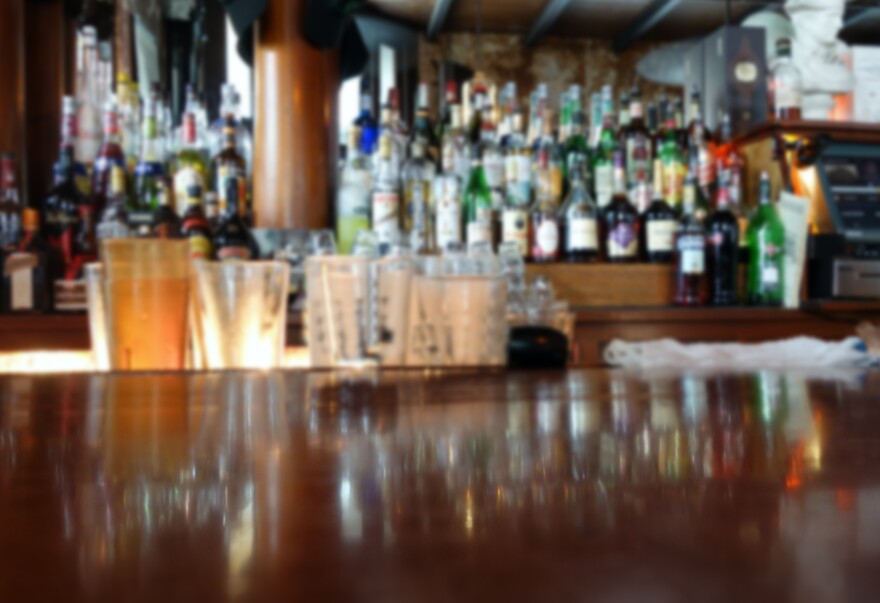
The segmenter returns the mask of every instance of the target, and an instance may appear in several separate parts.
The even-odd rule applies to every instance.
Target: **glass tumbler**
[[[103,265],[99,263],[90,263],[85,265],[84,269],[87,297],[88,319],[93,363],[96,371],[106,371],[110,370],[108,331],[107,326],[106,304],[104,284],[105,279]]]
[[[287,316],[287,299],[290,266],[285,262],[277,261],[233,262],[229,263],[197,262],[194,267],[195,318],[199,324],[196,330],[201,338],[205,364],[207,369],[265,369],[281,367],[284,356]]]

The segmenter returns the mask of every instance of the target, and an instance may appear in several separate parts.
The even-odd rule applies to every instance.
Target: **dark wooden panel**
[[[65,22],[62,2],[28,2],[26,17],[27,73],[27,126],[29,203],[38,208],[52,183],[52,167],[57,158],[60,133],[61,98],[66,92],[66,59],[73,53],[67,51],[65,45],[69,40],[68,26]]]
[[[25,154],[24,123],[25,107],[24,70],[24,37],[23,33],[24,15],[24,0],[0,0],[0,153],[15,153],[20,163]]]

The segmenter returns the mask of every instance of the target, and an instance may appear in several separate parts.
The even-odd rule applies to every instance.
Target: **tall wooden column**
[[[320,228],[329,226],[336,185],[338,144],[337,99],[339,84],[338,60],[335,52],[318,50],[307,43],[302,34],[306,0],[269,0],[267,10],[256,28],[255,45],[255,117],[253,202],[256,226],[266,228]]]
[[[24,0],[0,0],[0,153],[15,153],[21,165],[25,152],[24,128],[25,104],[24,67]]]

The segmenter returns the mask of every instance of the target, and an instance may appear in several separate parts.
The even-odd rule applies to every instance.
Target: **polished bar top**
[[[880,372],[803,372],[736,375],[574,371],[550,373],[412,371],[372,374],[313,372],[135,375],[0,376],[0,601],[403,601],[797,601],[878,601],[880,589]]]

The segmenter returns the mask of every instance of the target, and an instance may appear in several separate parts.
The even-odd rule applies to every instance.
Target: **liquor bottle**
[[[73,261],[67,264],[65,276],[66,280],[76,280],[82,278],[82,269],[87,264],[98,260],[98,247],[95,234],[95,218],[94,209],[89,203],[78,206],[79,222],[73,245]]]
[[[134,172],[135,182],[135,196],[133,209],[146,212],[155,210],[159,204],[159,193],[160,183],[165,176],[164,158],[165,154],[165,142],[159,135],[157,110],[158,111],[157,101],[152,98],[146,98],[144,105],[141,144],[142,145],[140,158]]]
[[[648,182],[652,159],[651,152],[651,141],[650,134],[644,122],[640,90],[635,86],[631,92],[629,108],[629,122],[621,134],[621,143],[626,152],[625,163],[631,195],[639,182]]]
[[[74,180],[74,150],[72,146],[62,145],[56,175],[56,182],[47,195],[43,204],[43,236],[48,243],[57,253],[60,259],[50,265],[54,273],[50,275],[52,281],[63,278],[66,266],[73,262],[73,240],[79,224],[79,207],[86,205],[86,197],[81,193]]]
[[[123,167],[115,165],[111,168],[109,193],[105,209],[96,228],[96,238],[99,244],[104,240],[131,237],[131,232],[128,222],[128,197],[126,189],[125,171]]]
[[[590,164],[591,155],[586,136],[584,134],[586,128],[584,112],[579,109],[572,114],[569,137],[565,140],[563,152],[563,176],[564,194],[568,195],[572,171],[575,163],[580,164],[584,172],[580,175],[588,189],[592,189],[591,184],[592,170],[586,169]],[[576,106],[579,106],[579,101],[576,101]]]
[[[682,97],[676,97],[673,107],[671,115],[674,122],[674,129],[677,143],[681,153],[686,153],[688,146],[688,131],[686,127],[684,115],[684,101]]]
[[[382,120],[380,126],[380,135],[385,134],[389,135],[392,142],[392,151],[391,156],[394,169],[394,176],[399,179],[403,163],[406,157],[407,148],[409,137],[406,126],[400,118],[399,97],[397,89],[393,88],[388,91],[388,102],[383,109]]]
[[[676,286],[675,301],[676,305],[693,306],[705,305],[708,297],[708,281],[706,273],[706,238],[703,223],[696,215],[698,187],[695,177],[689,177],[685,185],[682,216],[674,240],[676,275]]]
[[[492,243],[493,239],[492,219],[493,215],[492,196],[484,173],[479,144],[473,144],[471,148],[471,168],[464,193],[462,206],[465,224],[466,242],[468,246],[483,242]]]
[[[445,139],[452,126],[452,110],[454,106],[460,106],[458,98],[458,88],[455,80],[449,80],[445,82],[444,91],[443,104],[441,112],[441,117],[436,127],[437,137],[442,143]]]
[[[598,255],[598,232],[596,207],[590,197],[585,178],[588,162],[586,156],[576,154],[569,168],[570,180],[569,192],[560,214],[564,235],[564,256],[567,261],[577,263],[594,261]]]
[[[120,144],[124,152],[127,169],[133,171],[137,163],[139,151],[139,127],[141,122],[140,111],[140,101],[136,84],[130,81],[128,74],[120,73],[117,82],[117,110],[120,139]]]
[[[52,308],[51,270],[52,254],[49,246],[39,233],[40,227],[38,210],[26,207],[22,213],[23,237],[14,245],[6,248],[7,253],[3,259],[2,280],[2,301],[0,301],[0,312],[35,312],[42,313],[49,312]]]
[[[431,217],[432,202],[431,197],[432,186],[436,174],[433,161],[426,156],[427,151],[426,144],[417,136],[411,146],[411,158],[405,163],[402,174],[404,197],[404,205],[402,217],[402,231],[408,237],[411,248],[415,253],[424,253],[434,250],[435,246],[433,225]]]
[[[442,172],[436,176],[432,194],[435,201],[435,214],[434,219],[436,248],[442,252],[450,246],[459,244],[463,241],[462,230],[462,208],[461,204],[462,188],[462,180],[456,170],[456,158],[454,153],[444,151],[443,155]],[[454,124],[460,117],[460,113],[456,110],[459,116],[451,118]]]
[[[188,240],[190,248],[190,258],[208,260],[212,259],[214,255],[213,244],[213,236],[211,224],[203,208],[201,186],[193,185],[187,189],[187,196],[186,209],[182,218],[181,235]]]
[[[497,142],[495,123],[493,119],[493,109],[491,105],[486,104],[480,113],[483,118],[480,133],[480,144],[482,151],[483,168],[487,183],[489,187],[492,201],[492,213],[493,241],[500,239],[500,232],[495,232],[495,228],[500,225],[500,217],[505,204],[505,158]]]
[[[160,190],[159,196],[160,200],[159,205],[153,215],[153,235],[159,238],[181,238],[181,220],[179,215],[175,210],[171,200],[171,194],[167,187],[163,186]]]
[[[259,248],[255,239],[241,216],[238,196],[239,184],[235,177],[229,177],[225,183],[226,209],[217,228],[214,238],[214,244],[217,259],[221,261],[228,261],[257,260],[260,256]]]
[[[684,182],[683,198],[690,194],[694,195],[694,214],[697,220],[704,224],[711,211],[711,207],[710,203],[698,181],[698,170],[697,159],[694,154]]]
[[[617,127],[617,132],[619,136],[628,128],[631,118],[629,112],[629,97],[625,92],[621,94],[620,99]]]
[[[731,211],[726,183],[722,182],[719,186],[717,193],[716,210],[709,218],[706,223],[707,256],[710,285],[710,299],[712,304],[718,306],[729,306],[738,304],[739,225],[737,218]]]
[[[770,199],[770,181],[766,172],[762,172],[759,187],[759,205],[754,212],[749,222],[747,233],[749,252],[748,298],[751,305],[781,306],[783,299],[785,274],[784,269],[784,255],[785,231],[775,206]]]
[[[197,150],[202,156],[204,164],[210,161],[208,136],[209,134],[209,125],[206,108],[199,95],[192,84],[186,84],[186,97],[180,131],[180,139],[182,143],[191,145],[191,147]],[[195,120],[195,140],[187,143],[188,136],[186,118],[187,113],[193,115]]]
[[[372,113],[373,100],[369,90],[365,90],[361,92],[360,112],[353,124],[360,132],[360,153],[367,156],[372,155],[375,151],[378,143],[379,129],[378,123]]]
[[[190,186],[196,185],[204,189],[208,179],[208,168],[203,153],[204,148],[199,137],[197,125],[197,115],[193,112],[185,112],[182,119],[181,147],[174,159],[172,168],[173,176],[173,184],[174,206],[179,215],[185,211],[185,203],[187,195],[187,191]],[[230,163],[225,147],[218,157],[223,158],[221,162],[224,167]],[[240,161],[238,165],[240,170],[246,173],[246,164],[233,148],[232,150]],[[246,176],[242,180],[246,183]],[[246,199],[245,195],[239,198]]]
[[[210,130],[208,155],[213,158],[224,149],[225,139],[224,129],[230,121],[234,124],[236,136],[236,149],[238,153],[245,161],[249,174],[253,161],[253,145],[251,133],[241,120],[239,107],[240,103],[240,97],[234,85],[226,83],[221,86],[221,102],[219,116],[212,124]],[[212,186],[219,186],[215,182]]]
[[[596,151],[593,156],[593,171],[594,195],[598,209],[602,210],[609,204],[614,193],[614,156],[618,149],[617,140],[613,120],[613,101],[610,87],[605,86],[602,91],[603,101],[603,110],[602,127]]]
[[[112,100],[106,104],[104,111],[104,121],[103,125],[104,139],[93,166],[91,185],[91,198],[96,215],[102,215],[106,206],[110,183],[111,171],[114,166],[125,168],[126,164],[125,154],[120,143],[119,128],[119,121],[116,103]]]
[[[99,152],[102,142],[102,126],[100,98],[100,64],[97,45],[97,30],[91,26],[84,26],[81,31],[78,48],[76,82],[76,109],[78,129],[75,150],[75,156],[77,161],[87,165],[93,163]]]
[[[378,238],[380,247],[387,250],[392,245],[398,242],[400,230],[400,215],[401,207],[398,174],[394,161],[393,152],[393,139],[391,133],[385,132],[380,136],[377,154],[376,175],[372,193],[371,211],[372,221],[372,228]]]
[[[530,152],[525,136],[522,112],[515,112],[512,118],[510,135],[508,137],[505,161],[506,204],[518,207],[526,207],[531,204],[532,190],[532,173]]]
[[[342,170],[336,205],[336,235],[340,253],[349,254],[359,230],[370,230],[370,197],[372,189],[372,175],[368,158],[363,155],[362,132],[355,126],[349,130],[346,162]]]
[[[82,194],[88,197],[91,191],[91,182],[88,170],[84,163],[76,159],[76,150],[79,138],[79,130],[76,99],[71,96],[63,96],[62,101],[61,138],[61,147],[68,146],[74,149],[73,170],[73,177],[76,185]],[[60,155],[59,160],[53,165],[54,182],[59,182],[62,177],[61,172],[65,169],[61,165]]]
[[[211,179],[218,197],[220,214],[225,214],[229,203],[227,197],[229,179],[233,179],[238,184],[237,199],[238,210],[242,219],[249,221],[250,215],[247,199],[247,163],[244,157],[238,152],[237,131],[234,120],[227,116],[224,120],[223,135],[223,149],[211,160]]]
[[[701,107],[701,97],[699,91],[694,90],[691,95],[690,106],[690,121],[688,127],[688,151],[696,165],[698,184],[705,198],[710,199],[715,198],[716,171],[715,146],[702,118]]]
[[[528,202],[524,203],[518,198],[513,196],[508,196],[501,217],[501,241],[505,243],[515,243],[520,254],[524,259],[529,257],[530,231],[530,207]]]
[[[663,197],[672,209],[679,210],[682,202],[684,176],[687,170],[685,159],[679,147],[675,119],[670,116],[661,132],[662,136],[659,147],[658,156],[662,163],[664,177],[663,186]]]
[[[427,82],[420,82],[417,91],[417,96],[416,113],[413,126],[413,141],[420,141],[424,146],[425,156],[435,163],[439,160],[440,154],[440,146],[436,137],[435,127],[431,119],[429,105],[429,90]]]
[[[639,249],[639,232],[640,224],[638,212],[628,199],[627,192],[625,171],[622,152],[618,151],[614,154],[613,187],[614,193],[608,205],[601,210],[602,242],[605,256],[608,262],[617,263],[631,263],[638,261]]]
[[[442,164],[451,165],[451,170],[457,174],[461,182],[465,181],[469,173],[470,167],[470,160],[467,139],[463,126],[462,115],[462,108],[458,105],[453,105],[449,107],[450,119],[449,127],[445,129],[442,141]],[[444,168],[448,172],[450,168]]]
[[[791,40],[787,38],[779,38],[776,42],[777,57],[769,75],[768,89],[771,106],[771,115],[778,120],[801,120],[802,88],[802,77],[797,67],[791,59]]]
[[[670,263],[673,258],[674,235],[678,225],[676,213],[663,197],[663,165],[661,159],[654,159],[654,174],[653,199],[647,210],[643,214],[641,231],[643,236],[642,245],[645,261],[652,263]]]
[[[203,191],[204,199],[204,208],[206,217],[210,223],[212,232],[216,232],[221,217],[219,207],[219,201],[216,193],[212,191]]]
[[[561,249],[559,202],[561,191],[561,167],[558,163],[554,168],[550,159],[550,148],[545,145],[538,149],[537,157],[538,163],[536,173],[536,199],[534,207],[531,213],[531,226],[530,257],[533,262],[554,262],[559,260]],[[551,122],[548,118],[544,124],[545,128],[552,128]]]
[[[15,156],[11,154],[1,154],[0,159],[0,249],[17,244],[23,234],[22,227],[22,209],[17,182]]]

